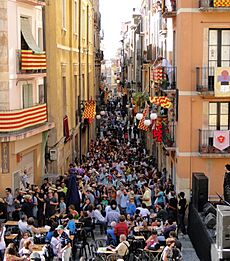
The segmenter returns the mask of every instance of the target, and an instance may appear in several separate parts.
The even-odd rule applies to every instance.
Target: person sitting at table
[[[150,212],[146,206],[145,202],[144,204],[143,202],[142,205],[143,206],[136,208],[140,210],[140,216],[144,218],[145,217],[149,216],[150,214]]]
[[[157,213],[156,214],[156,218],[164,221],[162,222],[165,222],[168,218],[168,212],[161,206],[163,205],[157,205],[156,208]]]
[[[4,256],[4,260],[9,261],[21,261],[25,260],[25,257],[21,257],[17,256],[17,252],[15,247],[14,244],[15,243],[11,243],[7,246]]]
[[[67,215],[68,221],[66,228],[67,229],[70,231],[70,235],[75,235],[76,231],[76,228],[75,221],[72,214],[68,213],[70,214]]]
[[[6,228],[1,222],[0,225],[0,260],[3,260],[3,252],[5,251],[6,247],[5,238],[4,238],[5,236]]]
[[[60,252],[61,246],[59,238],[59,235],[57,231],[55,230],[51,239],[50,243],[53,253],[55,257],[58,257],[58,255]],[[59,257],[61,258],[60,254]]]
[[[77,220],[79,218],[79,214],[75,208],[75,206],[73,205],[71,205],[67,208],[69,209],[69,213],[72,214],[74,219]]]
[[[116,204],[112,204],[111,206],[111,210],[107,210],[106,215],[106,220],[108,228],[110,225],[111,227],[111,222],[115,221],[117,223],[119,222],[120,214],[117,210],[117,206]]]
[[[26,232],[22,234],[22,237],[19,243],[19,249],[20,251],[23,247],[25,242],[29,240],[32,241],[33,241],[33,238],[31,237],[29,232]]]
[[[165,238],[168,238],[169,237],[169,233],[172,231],[175,231],[177,227],[175,223],[174,223],[172,219],[169,219],[165,224],[163,231],[163,236],[164,234]]]
[[[64,232],[64,227],[61,225],[59,225],[56,229],[59,235],[59,238],[61,246],[60,252],[62,261],[66,261],[70,259],[71,253],[71,241],[69,237],[65,231]]]
[[[40,233],[39,228],[38,230],[35,226],[35,222],[33,217],[29,217],[31,218],[28,218],[27,224],[28,222],[28,228],[29,232],[33,235],[34,234],[39,234]]]
[[[23,245],[23,247],[24,248],[20,249],[19,254],[20,256],[24,256],[29,257],[33,250],[32,248],[33,244],[34,243],[30,240],[26,240]]]
[[[145,250],[157,250],[157,243],[159,243],[158,240],[157,236],[157,232],[156,230],[152,230],[151,235],[146,241],[145,240],[146,245],[144,249]]]
[[[114,221],[112,222],[111,223],[111,228],[108,228],[106,232],[107,236],[107,245],[112,245],[116,246],[117,244],[117,238],[114,232],[114,229],[116,225],[116,222]]]
[[[126,239],[126,235],[122,234],[121,234],[119,238],[120,242],[118,246],[116,248],[108,247],[108,249],[115,253],[117,253],[120,258],[123,258],[128,255],[129,251],[130,244],[129,243]]]
[[[26,215],[22,215],[21,219],[18,221],[18,225],[19,229],[22,234],[29,231],[29,227],[27,221],[27,217]]]
[[[45,240],[46,243],[49,243],[51,240],[54,233],[55,229],[56,228],[58,224],[56,222],[52,224],[51,223],[50,229],[47,234]]]
[[[128,236],[128,227],[125,221],[126,221],[125,216],[123,215],[121,215],[119,221],[118,225],[117,223],[114,229],[114,234],[118,237],[123,234],[126,236]]]
[[[162,261],[169,261],[173,260],[173,248],[175,244],[175,240],[172,238],[167,238],[166,241],[166,247],[164,249],[161,258],[162,256]]]
[[[91,203],[90,199],[88,198],[86,198],[82,208],[83,211],[88,211],[90,209]]]
[[[182,245],[179,239],[178,239],[175,231],[171,231],[169,234],[169,238],[173,238],[175,240],[175,244],[176,248],[180,250],[181,252],[182,246]]]

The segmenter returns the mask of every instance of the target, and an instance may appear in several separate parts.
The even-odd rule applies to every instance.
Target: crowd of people
[[[95,228],[100,228],[101,236],[105,237],[106,241],[105,245],[108,250],[124,260],[128,260],[137,248],[146,251],[156,251],[162,248],[161,257],[163,261],[181,260],[181,244],[178,238],[178,233],[187,234],[184,221],[187,204],[184,192],[176,193],[172,180],[167,174],[166,169],[159,171],[152,158],[148,156],[142,140],[132,133],[127,134],[128,127],[126,117],[122,117],[119,102],[113,101],[108,106],[108,111],[101,124],[102,130],[95,141],[91,141],[88,153],[82,157],[82,162],[70,164],[68,172],[60,176],[54,181],[45,178],[41,186],[28,184],[26,169],[22,180],[23,188],[12,192],[11,188],[6,188],[6,197],[0,199],[0,218],[3,222],[0,227],[0,260],[10,261],[21,260],[62,260],[69,261],[71,257],[86,256],[89,251],[77,253],[79,246],[84,249],[91,239],[95,240]],[[10,243],[6,247],[4,236],[8,233],[12,233],[12,228],[3,224],[8,220],[18,221],[17,226],[13,229],[18,229],[19,235],[15,241]],[[43,254],[33,250],[33,245],[37,243],[45,243]],[[41,228],[47,228],[47,233],[41,234]],[[139,240],[135,240],[139,236]]]

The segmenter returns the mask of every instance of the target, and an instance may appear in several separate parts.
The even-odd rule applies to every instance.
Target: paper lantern
[[[151,113],[150,116],[151,121],[152,120],[156,120],[158,116],[157,113]]]
[[[151,120],[147,119],[145,120],[144,121],[144,125],[146,126],[150,126],[151,124]]]
[[[143,113],[137,113],[136,115],[136,119],[139,120],[141,120],[143,117]]]

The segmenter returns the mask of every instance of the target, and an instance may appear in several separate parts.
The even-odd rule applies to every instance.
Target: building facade
[[[229,161],[230,151],[229,142],[230,118],[229,104],[230,98],[228,77],[230,68],[229,57],[230,47],[229,43],[230,35],[230,5],[224,1],[199,0],[177,1],[173,0],[149,1],[143,0],[140,7],[142,19],[141,31],[142,83],[142,92],[147,90],[148,95],[166,98],[171,102],[171,107],[166,109],[160,106],[155,107],[159,121],[163,122],[162,129],[162,139],[159,143],[156,137],[150,142],[152,147],[152,154],[158,161],[159,170],[166,168],[176,187],[177,191],[185,191],[188,198],[189,197],[192,185],[192,173],[201,172],[209,177],[209,197],[216,197],[215,191],[222,194],[223,190],[224,167]],[[167,65],[161,66],[157,60],[161,55]]]
[[[82,114],[85,102],[90,99],[95,100],[95,85],[94,80],[95,76],[94,29],[94,2],[90,0],[76,1],[58,0],[56,1],[50,1],[46,9],[46,34],[47,56],[47,71],[48,111],[50,118],[55,122],[56,128],[52,130],[49,136],[47,147],[47,165],[49,173],[64,173],[68,168],[69,163],[75,160],[81,161],[82,155],[87,152],[94,130],[94,124],[89,124],[87,120],[82,121]]]
[[[49,130],[53,128],[54,124],[48,122],[46,92],[46,54],[44,47],[43,36],[44,34],[43,11],[45,7],[45,1],[34,1],[16,0],[14,1],[1,1],[0,4],[0,65],[0,160],[0,191],[2,192],[7,187],[12,187],[12,190],[23,186],[21,180],[24,170],[26,170],[31,184],[40,182],[45,170],[45,146]]]

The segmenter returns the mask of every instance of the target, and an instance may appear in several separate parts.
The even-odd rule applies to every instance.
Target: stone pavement
[[[199,261],[200,259],[198,258],[191,242],[188,235],[182,235],[184,236],[179,236],[179,240],[181,241],[182,245],[182,252],[184,260],[185,261]]]

